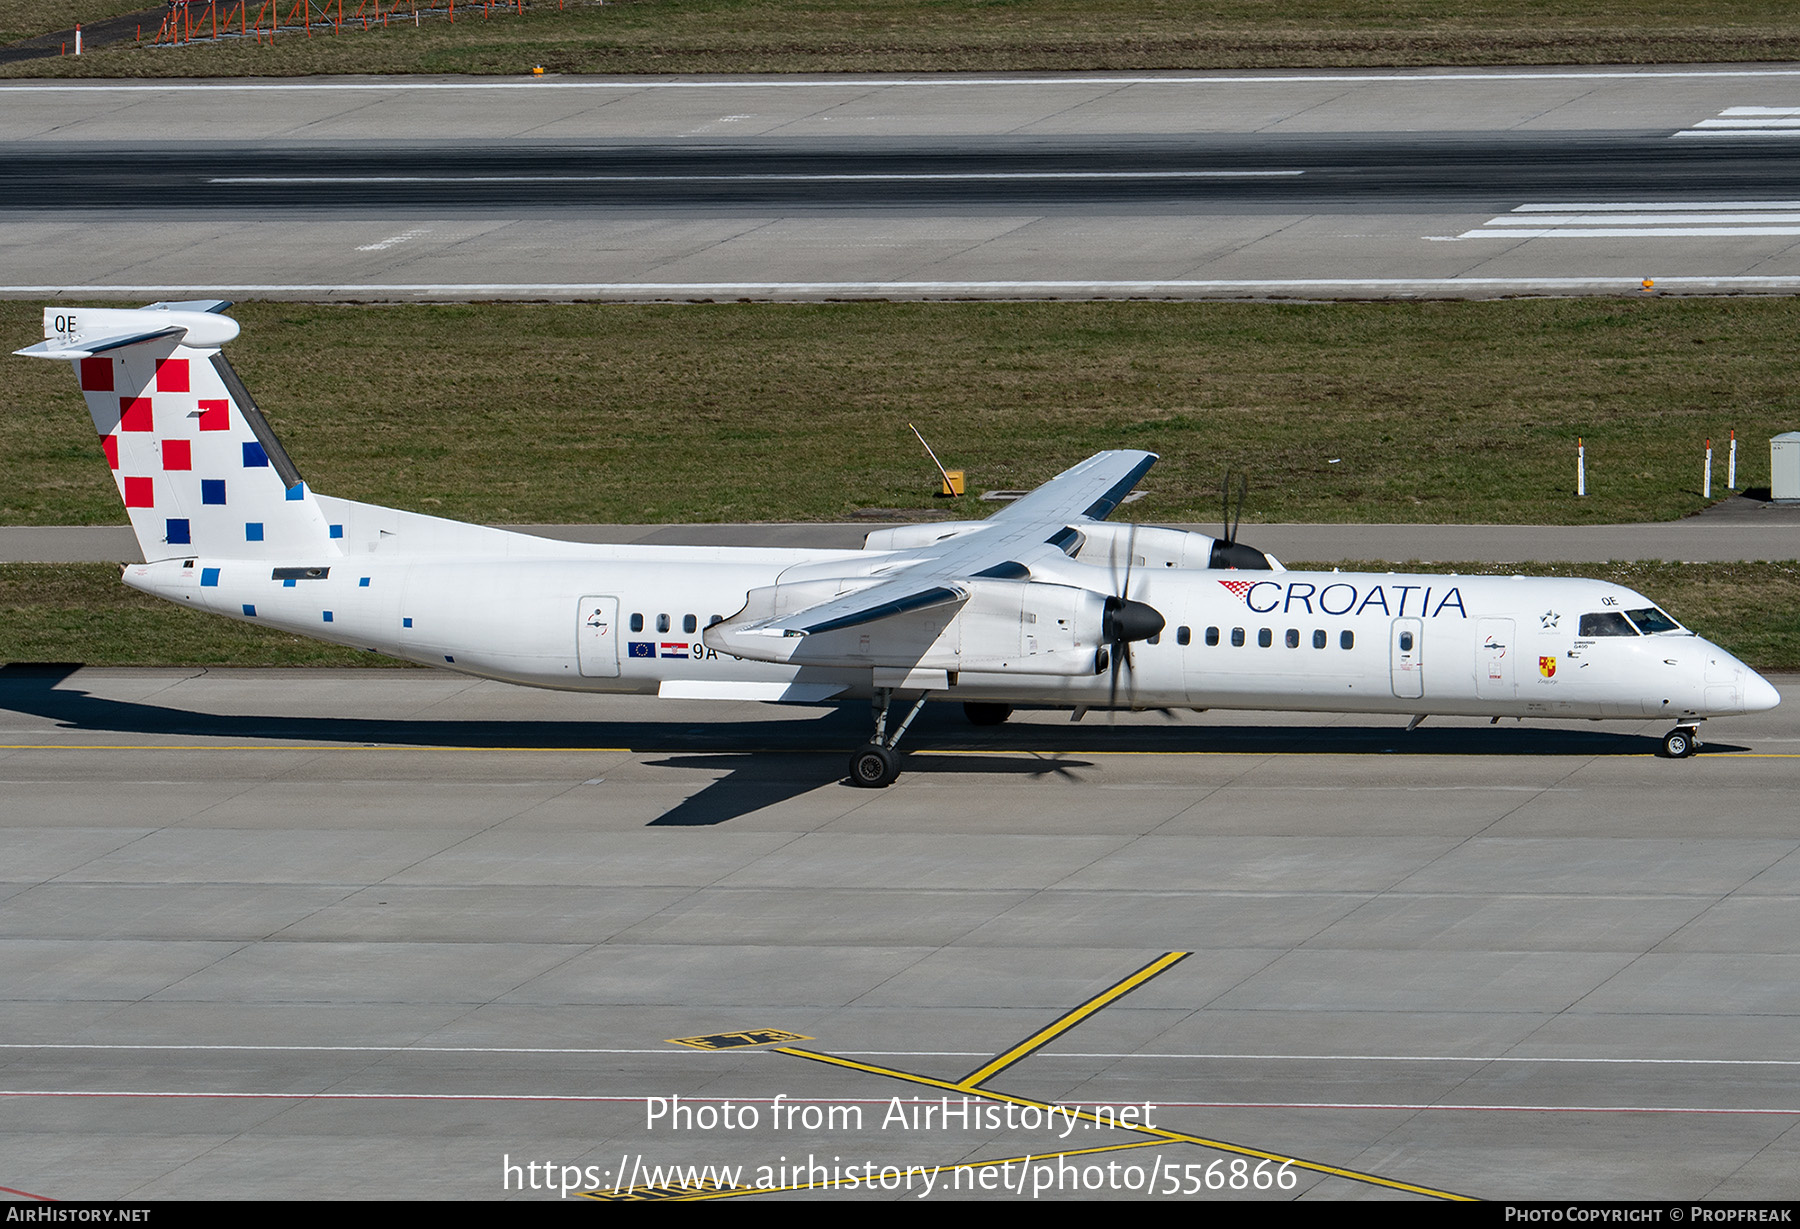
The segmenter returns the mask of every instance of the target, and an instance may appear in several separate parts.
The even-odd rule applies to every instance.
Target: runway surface
[[[73,83],[0,85],[0,181],[8,222],[0,294],[110,298],[210,294],[307,299],[1388,296],[1638,292],[1644,277],[1665,291],[1789,292],[1800,287],[1800,69],[1697,68],[962,77]]]
[[[699,1179],[647,1166],[744,1165],[724,1181],[789,1183],[890,1165],[892,1190],[820,1190],[813,1198],[919,1198],[928,1169],[941,1183],[1049,1183],[1043,1198],[1198,1184],[1200,1197],[1793,1198],[1800,842],[1792,806],[1800,711],[1792,704],[1721,723],[1696,759],[1655,759],[1653,725],[1512,726],[1216,713],[1085,721],[1044,713],[976,731],[950,706],[921,718],[900,783],[877,793],[842,785],[843,750],[863,737],[864,713],[539,694],[430,672],[33,671],[0,669],[0,1151],[3,1187],[53,1197],[547,1197],[531,1183],[601,1187]],[[1140,1109],[1126,1130],[1027,1118],[1049,1105]],[[970,1096],[1014,1121],[914,1116]],[[936,1169],[1032,1156],[1002,1169]]]

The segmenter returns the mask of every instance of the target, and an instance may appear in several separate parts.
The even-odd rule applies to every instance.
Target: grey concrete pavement
[[[1282,559],[1329,564],[1350,561],[1490,563],[1633,560],[1712,562],[1786,560],[1800,558],[1800,510],[1737,500],[1747,508],[1728,507],[1677,522],[1591,526],[1429,525],[1244,525],[1240,538]],[[548,525],[512,527],[547,537],[580,542],[856,549],[879,521],[831,524]],[[143,556],[127,526],[43,527],[0,527],[0,562],[135,562]],[[1186,524],[1178,527],[1217,536],[1218,525]],[[970,515],[987,514],[994,505],[979,504]]]
[[[874,794],[838,782],[864,714],[543,694],[428,672],[82,671],[66,675],[0,669],[0,1186],[57,1198],[546,1197],[524,1163],[592,1166],[602,1187],[643,1163],[762,1164],[941,1165],[1132,1141],[1115,1130],[882,1125],[897,1098],[908,1112],[1041,1028],[1168,952],[1193,953],[989,1079],[1010,1096],[1091,1106],[1151,1103],[1156,1125],[1421,1188],[1497,1198],[1793,1198],[1796,848],[1792,795],[1800,709],[1722,722],[1699,758],[1658,760],[1652,724],[1515,727],[1244,714],[1122,716],[1116,726],[1039,713],[987,731],[928,708],[900,783]],[[1229,1167],[1232,1154],[1177,1142],[1069,1163],[1121,1162],[1044,1197],[1121,1193],[1130,1163]],[[648,1122],[646,1098],[681,1096],[691,1108],[756,1107],[756,1128],[679,1128]],[[786,1029],[796,1047],[865,1065],[831,1065],[758,1045],[705,1053],[668,1040],[747,1029]],[[1303,1170],[1270,1197],[1384,1197],[1395,1188]],[[839,1112],[835,1124],[771,1126],[775,1098]]]

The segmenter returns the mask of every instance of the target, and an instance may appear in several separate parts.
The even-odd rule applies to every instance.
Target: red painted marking
[[[101,438],[102,448],[110,468],[116,471],[119,467],[118,442],[116,435],[109,434]]]
[[[154,506],[153,481],[150,477],[125,477],[123,481],[124,489],[124,500],[126,508],[149,508]]]
[[[156,392],[190,392],[189,375],[189,361],[184,359],[168,359],[157,365],[156,376]]]
[[[191,470],[191,442],[186,440],[170,439],[162,442],[162,450],[163,470],[168,471],[184,471]]]
[[[53,1198],[33,1194],[9,1187],[0,1186],[0,1192],[15,1195],[27,1199],[44,1202],[54,1202]]]
[[[85,391],[112,391],[114,387],[113,361],[109,358],[101,357],[88,357],[80,360],[79,375],[81,388]]]
[[[200,410],[199,427],[200,431],[229,431],[229,402],[224,399],[200,399],[198,405]]]
[[[153,432],[152,399],[147,397],[137,398],[121,398],[121,420],[119,430],[129,432]]]

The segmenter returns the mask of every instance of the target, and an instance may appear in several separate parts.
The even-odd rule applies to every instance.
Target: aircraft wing
[[[834,631],[913,613],[946,610],[945,619],[970,598],[969,582],[981,578],[1016,580],[1028,578],[1033,560],[1066,557],[1064,548],[1078,540],[1070,525],[1085,519],[1102,519],[1113,511],[1158,458],[1152,452],[1117,450],[1098,453],[1015,501],[974,528],[929,545],[894,552],[888,564],[859,589],[843,592],[865,578],[845,577],[835,585],[825,576],[810,576],[803,582],[756,592],[743,612],[707,631],[709,644],[716,632],[722,642],[741,636],[792,638]],[[788,586],[798,602],[782,600],[781,588]],[[815,594],[820,600],[806,601],[805,593]]]
[[[1031,521],[1062,526],[1080,518],[1102,520],[1111,514],[1159,458],[1155,453],[1133,450],[1104,451],[1070,468],[989,518],[995,522]]]

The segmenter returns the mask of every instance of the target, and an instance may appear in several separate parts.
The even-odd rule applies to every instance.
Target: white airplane
[[[1105,522],[1157,458],[1146,451],[1097,453],[983,521],[932,523],[872,531],[861,551],[573,544],[335,498],[308,487],[220,351],[239,331],[224,302],[197,300],[130,309],[45,309],[45,340],[17,354],[72,361],[144,557],[122,575],[126,585],[217,614],[477,676],[542,687],[694,699],[811,702],[872,699],[874,734],[850,759],[850,779],[859,786],[887,786],[900,770],[896,747],[927,699],[961,700],[975,723],[1002,722],[1014,708],[1222,708],[1426,715],[1672,720],[1662,750],[1676,759],[1693,753],[1701,719],[1772,709],[1781,697],[1766,680],[1629,589],[1597,580],[1289,571],[1251,547],[1188,532]],[[911,701],[903,719],[890,723],[893,700]]]

